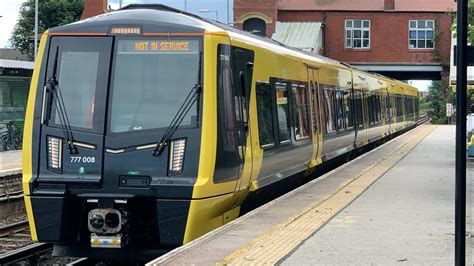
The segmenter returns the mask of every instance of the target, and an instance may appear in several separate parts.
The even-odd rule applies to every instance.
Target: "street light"
[[[216,10],[204,9],[200,9],[199,12],[202,13],[210,13],[214,12],[216,17],[216,19],[214,20],[218,21],[218,11]]]
[[[34,32],[35,36],[34,37],[34,59],[36,63],[37,52],[38,40],[38,0],[35,0],[35,7]]]

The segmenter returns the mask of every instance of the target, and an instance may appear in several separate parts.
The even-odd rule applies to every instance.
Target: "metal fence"
[[[21,149],[24,120],[25,111],[31,78],[31,71],[21,70],[7,70],[3,69],[0,73],[0,151],[15,150]]]

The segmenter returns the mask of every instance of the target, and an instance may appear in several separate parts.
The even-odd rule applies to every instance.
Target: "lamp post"
[[[230,23],[229,16],[230,16],[229,13],[230,15],[229,8],[230,6],[229,1],[231,0],[227,0],[227,6],[226,4],[227,12],[227,22],[228,26]]]
[[[456,178],[455,187],[455,266],[464,266],[466,255],[465,251],[466,241],[466,115],[467,83],[467,53],[468,49],[467,45],[468,25],[468,0],[457,0],[457,67],[456,90],[456,154],[455,158],[456,162],[455,174]]]
[[[34,37],[34,60],[36,61],[37,54],[38,38],[38,0],[35,0],[35,14]]]
[[[218,21],[218,11],[216,10],[204,9],[199,10],[200,13],[215,13],[216,19],[214,20]]]

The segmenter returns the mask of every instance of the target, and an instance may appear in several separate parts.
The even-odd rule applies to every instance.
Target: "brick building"
[[[363,70],[377,72],[400,79],[424,79],[437,80],[441,79],[447,84],[449,75],[452,17],[456,7],[454,0],[299,0],[234,0],[234,17],[235,26],[259,34],[276,39],[290,45],[298,47],[298,39],[303,40],[302,36],[320,36],[310,41],[314,43],[313,51],[334,59],[347,62]]]
[[[108,0],[83,0],[84,2],[84,6],[83,13],[81,16],[81,20],[108,12],[109,8],[108,7]]]

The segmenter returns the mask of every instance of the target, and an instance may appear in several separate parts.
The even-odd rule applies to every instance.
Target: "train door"
[[[315,160],[313,164],[317,164],[321,163],[322,141],[322,135],[321,126],[319,122],[320,120],[319,97],[319,93],[318,71],[314,68],[308,67],[308,76],[309,92],[311,101],[312,123],[312,139],[313,147],[312,160]]]
[[[242,160],[243,166],[239,181],[237,183],[236,190],[239,191],[247,189],[250,185],[251,176],[253,164],[250,130],[249,112],[251,89],[252,84],[254,55],[253,51],[236,47],[232,47],[231,52],[231,57],[232,77],[234,89],[234,94],[236,109],[237,135],[237,140],[239,144],[239,150]]]

